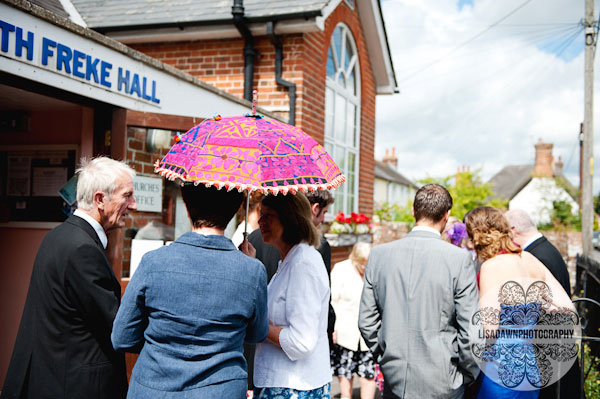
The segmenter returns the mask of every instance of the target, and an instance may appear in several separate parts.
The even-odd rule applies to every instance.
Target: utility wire
[[[579,134],[578,134],[571,151],[568,161],[564,166],[563,170],[565,170],[566,171],[570,166],[574,154],[578,144],[579,144],[580,139],[579,138]]]
[[[579,24],[575,24],[566,29],[564,27],[559,30],[555,30],[548,32],[532,32],[536,35],[528,37],[524,40],[522,40],[516,45],[505,48],[506,53],[521,49],[533,45],[542,45],[546,42],[551,41],[557,41],[556,38],[559,34],[562,38],[558,39],[562,43],[564,37],[568,36],[570,38],[573,33],[580,33],[582,28]],[[454,66],[456,70],[460,68],[464,69],[475,66],[479,69],[484,70],[488,69],[486,65],[495,62],[491,57],[485,57],[486,53],[498,51],[490,46],[483,51],[479,49],[462,55],[460,61]],[[404,91],[410,88],[419,86],[423,84],[429,84],[433,81],[443,78],[456,72],[452,70],[436,75],[427,77],[419,80],[415,80],[411,83],[403,85]],[[489,74],[491,76],[507,67],[503,67]],[[477,60],[476,64],[471,60]]]
[[[491,29],[498,25],[512,15],[529,3],[534,0],[525,0],[523,3],[495,22],[482,31],[472,37],[454,48],[444,55],[428,64],[424,67],[418,71],[402,79],[397,83],[402,83],[410,79],[416,75],[421,73],[444,59],[448,56],[452,54],[468,44],[473,41],[480,37]]]
[[[512,65],[508,65],[491,72],[489,75],[492,76],[503,70],[510,68],[514,68],[513,78],[510,79],[507,85],[502,86],[493,92],[488,93],[485,100],[479,103],[476,107],[472,108],[460,118],[446,124],[443,132],[436,132],[436,134],[422,139],[427,139],[436,141],[443,140],[447,140],[452,138],[466,129],[455,129],[460,125],[467,125],[474,120],[474,115],[479,115],[494,100],[500,100],[497,95],[500,90],[505,93],[510,93],[514,97],[519,98],[520,94],[551,70],[547,66],[552,60],[552,58],[548,58],[547,62],[536,66],[535,70],[531,71],[527,70],[520,71]],[[583,29],[581,26],[576,31],[572,32],[559,43],[556,47],[556,54],[559,58],[581,33]],[[458,92],[466,88],[462,87],[451,93],[440,97],[439,104],[452,97]],[[523,84],[523,80],[517,78],[522,75],[533,76],[533,79],[526,79],[527,84]],[[506,90],[518,83],[522,85],[515,91]],[[477,130],[484,130],[489,127],[482,127]],[[481,80],[488,79],[484,76]],[[461,145],[458,142],[453,145]],[[451,150],[454,148],[447,148]]]

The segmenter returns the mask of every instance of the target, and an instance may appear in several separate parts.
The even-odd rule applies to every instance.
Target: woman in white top
[[[334,374],[338,377],[342,399],[348,399],[352,397],[353,374],[359,375],[361,399],[370,399],[374,398],[376,388],[375,377],[375,363],[372,354],[358,331],[358,321],[360,300],[364,282],[364,272],[372,244],[362,243],[355,244],[348,259],[335,265],[331,273],[331,302],[336,314],[336,321],[333,336],[334,346],[331,351],[331,364]]]
[[[258,397],[262,399],[279,398],[330,398],[330,385],[331,377],[327,328],[330,291],[328,277],[321,256],[314,247],[319,245],[319,235],[313,224],[309,202],[301,192],[295,195],[267,196],[262,200],[259,223],[264,242],[273,246],[280,252],[281,260],[276,273],[268,284],[268,302],[269,330],[267,340],[257,346],[255,358],[254,385],[262,389]]]
[[[231,237],[233,244],[238,248],[245,238],[243,233],[246,231],[248,235],[258,228],[259,208],[263,195],[259,193],[252,193],[250,199],[248,209],[248,219],[247,230],[245,221],[246,211],[246,201],[243,202],[236,214],[236,219],[239,223],[235,231]]]

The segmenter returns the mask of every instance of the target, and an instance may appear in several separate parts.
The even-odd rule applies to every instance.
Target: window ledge
[[[358,242],[372,243],[372,233],[360,234],[355,234],[345,233],[341,234],[327,233],[323,235],[325,238],[332,247],[336,247],[351,246]]]

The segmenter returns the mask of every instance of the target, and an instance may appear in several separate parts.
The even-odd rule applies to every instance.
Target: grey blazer
[[[470,253],[444,241],[435,233],[423,231],[412,231],[405,238],[373,248],[365,272],[365,282],[360,303],[359,328],[364,339],[378,360],[388,388],[399,398],[447,398],[462,397],[464,390],[463,385],[474,380],[479,371],[470,348],[468,334],[470,319],[479,308],[475,269]]]

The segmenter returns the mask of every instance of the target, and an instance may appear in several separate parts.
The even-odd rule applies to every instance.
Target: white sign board
[[[163,178],[158,178],[141,176],[137,176],[133,179],[134,191],[134,196],[136,200],[138,211],[155,212],[162,212],[162,204]]]
[[[131,254],[130,265],[130,277],[132,277],[136,270],[143,256],[148,252],[162,247],[165,243],[161,240],[143,240],[133,239],[132,242]]]
[[[133,58],[125,53],[29,14],[8,5],[0,3],[0,70],[15,75],[110,104],[137,111],[186,116],[210,115],[218,113],[224,116],[233,115],[241,115],[248,111],[247,106],[231,99],[213,90],[202,87],[175,75]]]

